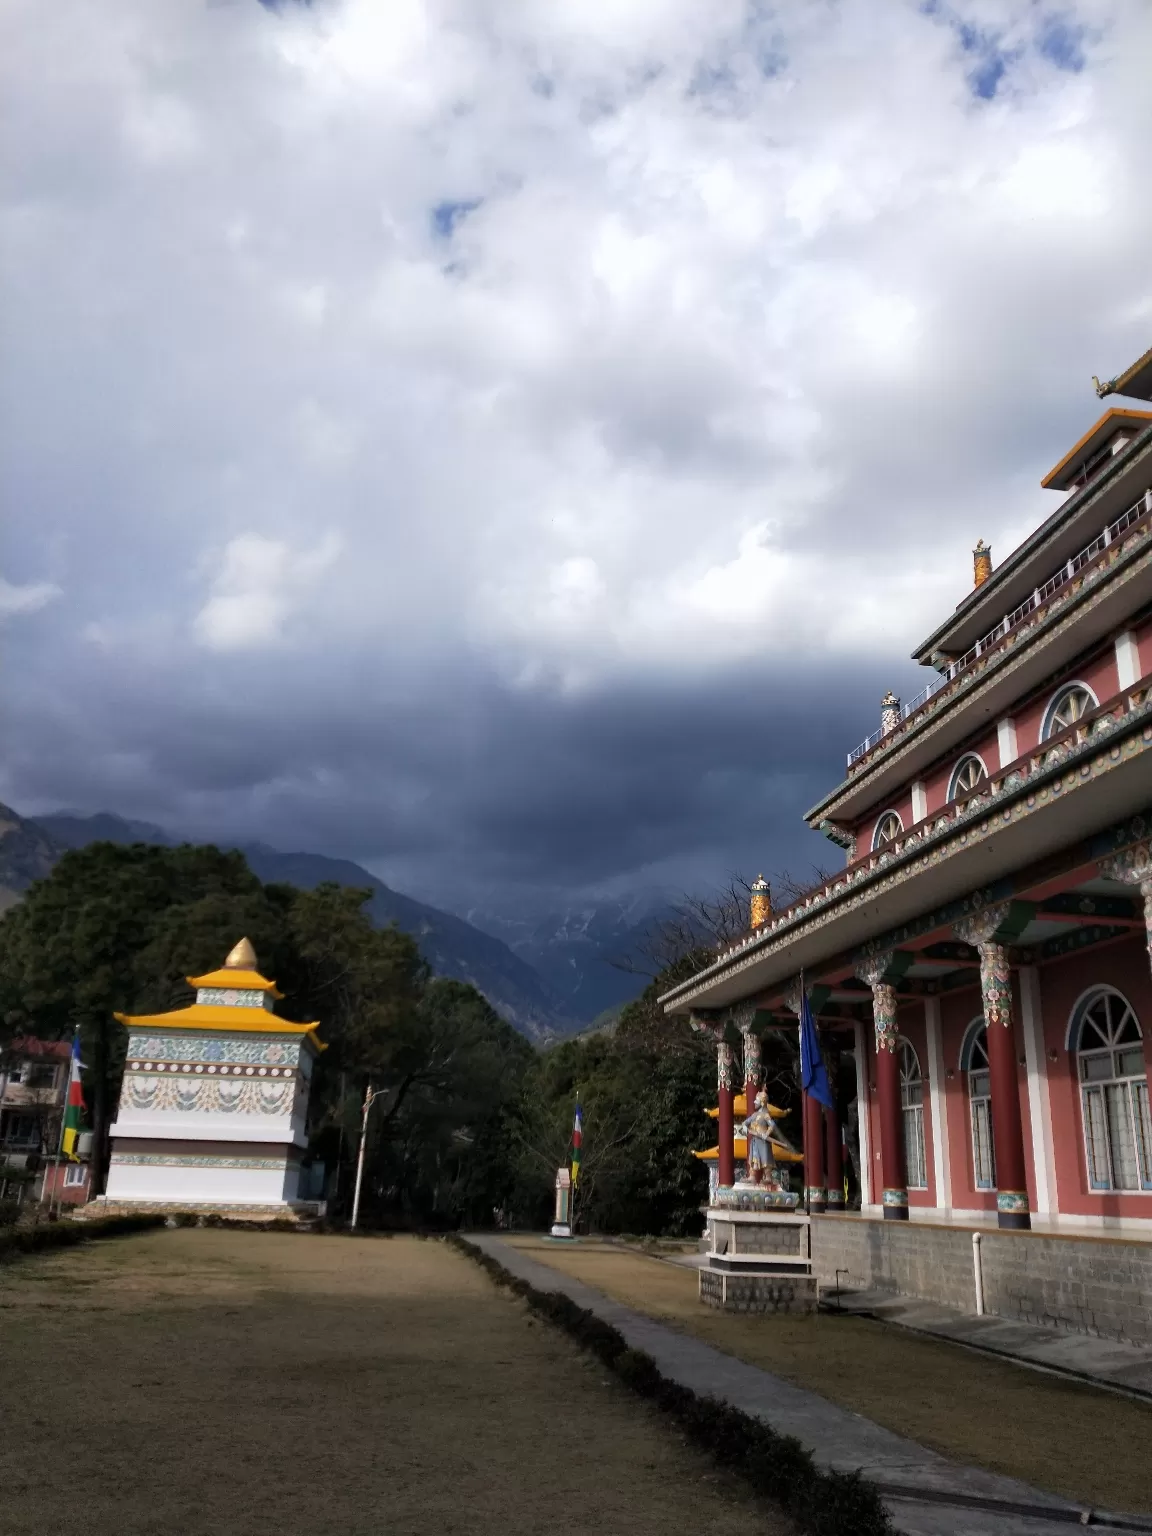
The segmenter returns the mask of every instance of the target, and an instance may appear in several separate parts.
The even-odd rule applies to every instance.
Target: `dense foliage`
[[[577,1096],[584,1112],[584,1156],[576,1210],[582,1227],[605,1231],[680,1235],[698,1231],[708,1175],[691,1152],[714,1142],[715,1126],[704,1113],[716,1099],[714,1045],[659,1008],[659,993],[698,968],[709,955],[696,939],[665,958],[662,972],[613,1026],[536,1051],[466,983],[432,978],[413,938],[394,927],[376,928],[363,909],[371,893],[329,884],[310,891],[260,882],[239,854],[209,847],[94,844],[67,854],[0,921],[0,1043],[21,1032],[61,1040],[80,1027],[86,1089],[96,1144],[94,1186],[100,1189],[107,1164],[107,1132],[119,1091],[127,1033],[113,1016],[169,1010],[193,1001],[186,977],[215,969],[243,934],[252,940],[262,969],[285,994],[277,1012],[294,1021],[318,1020],[325,1049],[317,1065],[311,1098],[309,1157],[325,1166],[330,1212],[338,1220],[350,1211],[365,1089],[375,1090],[365,1141],[362,1218],[367,1223],[440,1227],[502,1223],[540,1227],[550,1222],[555,1172],[567,1159]],[[795,1052],[772,1036],[765,1043],[769,1091],[786,1108],[795,1100]]]

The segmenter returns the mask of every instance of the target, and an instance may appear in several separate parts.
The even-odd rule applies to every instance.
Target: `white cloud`
[[[146,0],[9,0],[0,75],[12,143],[0,194],[6,340],[0,371],[0,455],[10,560],[35,571],[47,539],[69,600],[41,653],[64,693],[82,638],[170,677],[171,712],[220,651],[241,652],[266,689],[357,718],[362,660],[382,687],[421,693],[471,721],[472,678],[491,674],[527,693],[661,689],[689,676],[724,682],[761,666],[783,681],[813,667],[846,696],[861,668],[894,667],[965,591],[978,536],[1003,556],[1054,504],[1037,481],[1099,413],[1089,377],[1115,375],[1152,341],[1147,143],[1152,142],[1152,9],[1142,0],[1073,0],[1055,12],[1026,0],[798,0],[772,8],[736,0],[349,0],[189,7]],[[339,527],[343,553],[317,532]]]
[[[284,542],[249,533],[232,539],[224,549],[218,574],[213,578],[209,598],[195,618],[192,629],[199,643],[214,651],[236,651],[267,647],[283,638],[284,625],[340,553],[340,539],[330,533],[316,549],[299,554]]]
[[[53,583],[43,582],[20,585],[11,583],[0,576],[0,619],[38,611],[62,595],[61,589]]]

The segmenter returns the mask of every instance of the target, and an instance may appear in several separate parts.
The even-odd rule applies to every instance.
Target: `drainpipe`
[[[972,1237],[973,1263],[975,1290],[976,1313],[979,1317],[985,1315],[985,1308],[981,1240],[980,1232],[973,1232]]]

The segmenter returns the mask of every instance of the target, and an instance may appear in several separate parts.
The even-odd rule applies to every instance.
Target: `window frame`
[[[1078,1090],[1085,1175],[1090,1193],[1135,1196],[1152,1194],[1152,1113],[1149,1106],[1149,1072],[1144,1046],[1144,1033],[1139,1017],[1126,995],[1107,983],[1101,983],[1087,989],[1077,1000],[1070,1014],[1066,1044],[1075,1061],[1075,1078]],[[1082,1050],[1080,1043],[1090,1011],[1102,998],[1114,998],[1123,1008],[1119,1026],[1108,1025],[1116,1036],[1129,1016],[1135,1025],[1139,1043],[1128,1042],[1127,1049],[1139,1048],[1144,1075],[1117,1073],[1115,1057],[1126,1048],[1114,1038],[1103,1046]],[[1131,1138],[1131,1154],[1137,1183],[1126,1186],[1115,1183],[1117,1160],[1113,1145],[1112,1113],[1117,1102],[1122,1102],[1127,1114],[1127,1128]],[[1098,1059],[1112,1057],[1109,1077],[1085,1078],[1083,1059]],[[1107,1165],[1107,1177],[1101,1177],[1100,1163],[1101,1154]],[[1108,1088],[1120,1097],[1109,1099]]]
[[[1082,691],[1091,702],[1085,713],[1099,707],[1099,700],[1094,689],[1079,679],[1072,679],[1060,685],[1050,698],[1045,708],[1040,731],[1040,743],[1045,742],[1057,733],[1054,718],[1061,700],[1078,690]],[[1059,730],[1071,729],[1072,726],[1060,725]]]
[[[959,1059],[960,1070],[964,1078],[969,1124],[969,1148],[974,1189],[982,1193],[994,1193],[998,1190],[990,1073],[987,1065],[983,1068],[973,1067],[972,1058],[982,1033],[985,1062],[987,1064],[987,1027],[985,1017],[981,1013],[971,1020],[965,1031]],[[987,1151],[991,1177],[990,1182],[982,1180],[979,1170],[978,1145],[980,1138],[977,1122],[980,1117],[985,1119],[987,1134]],[[973,1077],[988,1075],[988,1091],[976,1095],[974,1091]]]
[[[987,787],[990,780],[990,774],[987,766],[980,754],[975,752],[965,752],[956,762],[951,773],[948,784],[947,799],[949,803],[956,801],[960,793],[958,783],[960,773],[966,764],[973,762],[978,764],[983,775],[983,787]],[[965,793],[972,794],[979,793],[982,786],[979,784]]]
[[[878,851],[888,845],[905,831],[901,815],[895,809],[888,809],[881,813],[874,826],[871,845],[871,851]],[[881,841],[880,835],[881,829],[890,818],[896,822],[896,831]]]
[[[901,1125],[905,1163],[905,1176],[908,1190],[928,1192],[929,1182],[926,1137],[924,1121],[924,1093],[927,1085],[916,1048],[906,1036],[900,1035],[897,1039],[898,1060],[901,1106]],[[909,1138],[908,1127],[910,1118],[916,1129],[920,1182],[913,1182],[912,1160],[909,1155]],[[919,1087],[919,1101],[914,1103],[906,1103],[906,1090],[913,1082]],[[905,1052],[910,1054],[915,1065],[916,1075],[914,1079],[905,1074]]]
[[[63,1188],[74,1188],[83,1186],[87,1178],[87,1164],[68,1162],[65,1167],[63,1183]]]

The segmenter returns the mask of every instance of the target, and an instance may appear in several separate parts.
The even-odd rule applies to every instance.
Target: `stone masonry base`
[[[1117,1238],[980,1229],[979,1249],[985,1309],[988,1314],[1051,1326],[1056,1329],[1143,1344],[1152,1344],[1152,1242]],[[974,1313],[977,1309],[972,1227],[895,1222],[852,1215],[814,1216],[811,1227],[812,1266],[823,1288],[882,1289]]]
[[[735,1312],[780,1313],[807,1315],[816,1311],[818,1286],[815,1277],[771,1274],[737,1274],[705,1268],[699,1270],[699,1298],[702,1303],[713,1308]]]
[[[119,1201],[100,1196],[77,1211],[75,1220],[96,1219],[112,1215],[143,1214],[212,1216],[244,1222],[266,1221],[311,1222],[324,1214],[321,1202],[296,1202],[289,1204],[239,1205],[209,1202]]]

